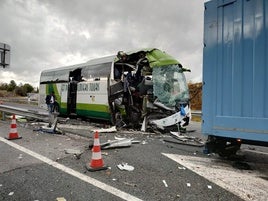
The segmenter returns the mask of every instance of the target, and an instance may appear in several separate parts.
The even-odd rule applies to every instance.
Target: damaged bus
[[[129,52],[119,51],[117,55],[91,60],[85,63],[42,71],[40,76],[39,101],[39,107],[47,108],[45,101],[46,95],[53,91],[56,98],[55,111],[62,116],[76,116],[89,118],[106,120],[117,126],[126,126],[141,127],[144,132],[148,126],[162,130],[173,127],[177,127],[183,130],[188,125],[191,114],[189,104],[189,95],[188,86],[185,78],[184,71],[188,71],[175,59],[166,53],[158,49],[152,48]]]

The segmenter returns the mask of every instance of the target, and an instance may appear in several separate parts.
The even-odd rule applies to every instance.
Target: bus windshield
[[[153,79],[153,91],[154,95],[158,98],[158,100],[167,106],[172,107],[176,106],[176,102],[180,102],[185,101],[189,99],[189,93],[188,88],[185,77],[181,68],[177,65],[166,65],[168,66],[157,67],[153,68],[153,73],[152,71]]]

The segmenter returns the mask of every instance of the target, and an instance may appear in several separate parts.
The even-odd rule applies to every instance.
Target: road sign
[[[10,63],[10,46],[6,44],[2,43],[0,43],[0,67],[7,68],[5,67],[9,67]]]

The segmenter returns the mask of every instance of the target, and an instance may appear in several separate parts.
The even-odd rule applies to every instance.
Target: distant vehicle
[[[220,0],[213,0],[205,3],[204,20],[204,40],[203,63],[203,92],[202,109],[203,119],[202,130],[203,134],[208,136],[207,148],[208,152],[215,152],[222,156],[229,156],[236,153],[240,149],[241,143],[268,146],[268,62],[267,57],[268,47],[267,43],[268,39],[268,28],[267,24],[268,20],[267,6],[266,1],[248,0],[243,0],[239,1],[233,0],[224,1]]]
[[[96,119],[101,119],[109,121],[113,124],[119,126],[123,124],[127,125],[138,126],[142,123],[144,131],[148,124],[153,125],[157,128],[162,130],[171,126],[177,126],[181,128],[188,125],[190,114],[188,84],[187,85],[184,73],[186,69],[175,59],[161,50],[152,48],[153,49],[143,49],[136,51],[125,53],[120,50],[116,56],[110,56],[92,60],[81,64],[47,70],[41,72],[39,93],[40,95],[39,103],[40,107],[46,107],[45,100],[46,95],[53,91],[55,94],[57,102],[55,109],[61,115],[71,116],[74,115]]]

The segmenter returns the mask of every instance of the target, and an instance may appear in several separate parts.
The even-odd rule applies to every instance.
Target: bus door
[[[77,92],[77,83],[81,81],[82,79],[81,73],[81,69],[79,68],[72,71],[70,72],[69,77],[71,81],[70,80],[69,86],[69,90],[67,106],[67,113],[71,115],[76,115],[76,110]]]
[[[71,114],[76,114],[76,108],[77,92],[77,81],[71,81],[69,84],[69,89],[67,105],[67,114],[73,115]]]

